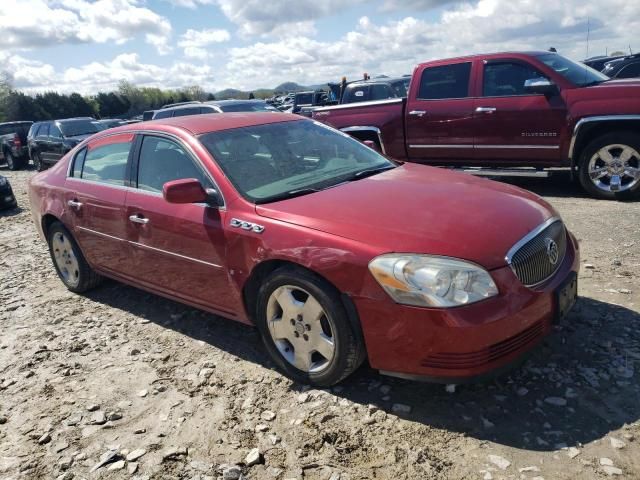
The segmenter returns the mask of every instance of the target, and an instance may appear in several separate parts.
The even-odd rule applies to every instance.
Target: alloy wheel
[[[285,360],[298,369],[306,373],[315,373],[323,371],[330,365],[336,351],[336,329],[331,318],[326,313],[316,298],[306,291],[299,287],[291,285],[283,285],[274,290],[267,301],[267,321],[269,332],[276,347]]]
[[[76,287],[79,283],[80,268],[78,260],[74,252],[71,242],[63,232],[56,232],[53,236],[52,249],[54,258],[59,271],[65,283],[72,287]]]
[[[633,188],[640,180],[640,155],[632,146],[621,144],[612,144],[603,147],[593,154],[588,164],[588,174],[590,179],[598,189],[608,192],[621,192]]]

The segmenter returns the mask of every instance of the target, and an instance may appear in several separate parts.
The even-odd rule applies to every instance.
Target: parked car
[[[316,107],[323,106],[328,102],[327,92],[320,90],[313,91],[297,92],[294,97],[292,107],[290,113],[302,114],[302,115],[310,117],[312,112]]]
[[[5,176],[0,175],[0,209],[16,208],[17,202],[11,187],[9,180]]]
[[[400,78],[382,78],[352,82],[346,85],[340,103],[345,104],[360,102],[373,101],[395,98],[402,98],[406,97],[411,77],[402,77]]]
[[[602,72],[608,62],[612,61],[617,59],[624,58],[624,56],[615,56],[601,55],[597,56],[581,61],[586,65],[595,70]]]
[[[12,122],[0,123],[0,162],[5,163],[10,170],[16,170],[26,165],[28,162],[27,134],[33,122],[27,121],[21,121],[17,122]]]
[[[155,112],[153,118],[154,120],[181,116],[195,115],[213,113],[239,112],[277,111],[278,110],[261,100],[225,100],[221,101],[211,101],[200,103],[191,103],[174,107],[164,108]]]
[[[29,155],[38,171],[42,171],[49,165],[55,163],[80,142],[99,131],[94,118],[90,117],[78,117],[40,122],[34,123],[29,130],[27,139]]]
[[[452,167],[483,167],[472,169],[474,173],[490,175],[547,175],[546,167],[567,167],[576,175],[584,189],[594,197],[608,199],[640,197],[640,81],[610,80],[607,76],[555,53],[543,52],[481,55],[428,62],[417,66],[412,78],[407,99],[380,100],[372,104],[349,104],[319,108],[313,112],[313,118],[345,131],[359,139],[372,141],[385,153],[396,159]],[[514,167],[529,167],[529,171]]]
[[[640,53],[613,60],[606,63],[602,72],[604,74],[611,78],[616,78],[620,79],[627,78],[636,78],[640,77]]]
[[[446,170],[408,163],[397,164],[344,134],[298,115],[264,113],[181,117],[117,128],[85,140],[51,170],[33,176],[27,189],[36,226],[49,245],[52,261],[63,283],[73,292],[85,292],[106,276],[259,328],[269,353],[280,368],[294,380],[324,386],[334,384],[352,373],[367,356],[371,367],[396,376],[454,382],[509,366],[536,345],[575,302],[579,262],[578,245],[552,207],[538,196],[515,187]]]
[[[100,131],[119,126],[132,122],[120,119],[102,119],[100,120],[96,120],[93,122]]]

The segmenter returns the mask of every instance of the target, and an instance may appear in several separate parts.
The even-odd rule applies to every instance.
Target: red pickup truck
[[[538,176],[549,176],[549,167],[569,167],[586,191],[594,197],[608,199],[640,197],[640,80],[613,80],[590,68],[551,52],[521,52],[480,55],[422,63],[415,68],[406,98],[325,107],[313,111],[313,118],[343,131],[363,141],[373,141],[375,147],[394,159],[444,166],[464,167],[473,173],[493,175],[520,175],[532,173]]]

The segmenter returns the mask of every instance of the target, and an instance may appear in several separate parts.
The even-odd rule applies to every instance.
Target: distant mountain
[[[255,98],[267,98],[272,96],[276,93],[284,93],[306,91],[308,90],[327,89],[327,83],[310,86],[305,86],[298,84],[295,82],[285,82],[272,89],[263,88],[250,91],[244,91],[236,89],[227,89],[217,92],[214,94],[217,100],[232,99],[247,99],[250,93],[254,94]]]

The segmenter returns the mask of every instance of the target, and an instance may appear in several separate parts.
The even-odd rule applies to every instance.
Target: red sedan
[[[268,352],[280,368],[295,381],[329,386],[347,377],[367,358],[372,367],[388,374],[455,383],[509,366],[538,343],[577,298],[578,244],[551,207],[537,196],[514,187],[418,164],[397,164],[346,135],[321,124],[294,115],[253,113],[191,116],[124,126],[98,133],[77,146],[51,169],[34,176],[29,186],[34,221],[48,244],[56,271],[69,290],[81,293],[97,285],[105,276],[259,328]]]

